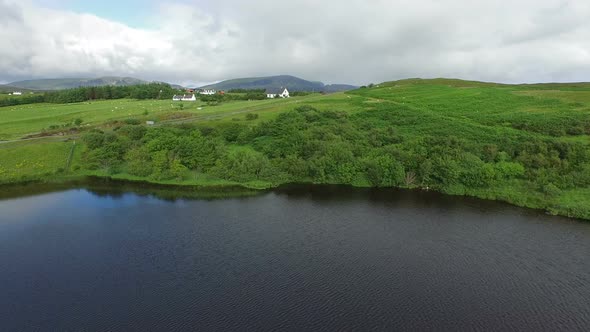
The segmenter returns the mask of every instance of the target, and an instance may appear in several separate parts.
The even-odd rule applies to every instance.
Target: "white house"
[[[22,92],[16,91],[17,92],[13,92],[12,95],[22,95]]]
[[[217,92],[213,89],[202,89],[199,93],[202,95],[213,95]]]
[[[186,94],[188,95],[174,95],[172,99],[174,101],[189,101],[193,102],[196,101],[196,98],[194,94],[190,95]]]
[[[266,91],[267,98],[288,98],[290,97],[288,89],[282,87],[278,89],[274,88],[268,89]]]

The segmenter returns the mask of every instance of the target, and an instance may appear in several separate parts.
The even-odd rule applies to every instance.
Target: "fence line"
[[[67,160],[65,169],[65,173],[67,173],[69,172],[71,163],[75,149],[76,145],[76,141],[74,141],[72,146]]]

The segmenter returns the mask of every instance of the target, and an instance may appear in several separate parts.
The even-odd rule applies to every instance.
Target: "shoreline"
[[[537,204],[527,201],[522,204],[499,197],[491,198],[481,193],[469,192],[462,194],[444,192],[435,188],[425,189],[418,187],[378,187],[362,186],[351,184],[340,184],[301,182],[273,184],[269,183],[265,186],[255,186],[239,183],[199,184],[165,183],[143,179],[118,178],[107,175],[68,175],[51,178],[26,179],[20,182],[0,183],[0,199],[8,199],[72,189],[86,189],[99,194],[117,194],[132,193],[140,195],[152,195],[162,199],[212,199],[235,198],[253,196],[276,190],[297,186],[340,186],[359,189],[389,189],[430,192],[446,196],[454,196],[478,199],[483,201],[498,202],[545,213],[545,214],[564,217],[583,222],[590,222],[590,217],[582,214],[577,214],[560,207],[554,207]]]

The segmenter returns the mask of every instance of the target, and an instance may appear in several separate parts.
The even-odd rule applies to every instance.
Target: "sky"
[[[189,85],[196,85],[234,78],[287,74],[327,83],[368,84],[413,77],[431,78],[444,77],[510,83],[590,81],[590,0],[337,0],[248,0],[187,0],[183,1],[127,0],[123,1],[39,0],[0,0],[0,82],[43,78],[125,76]]]

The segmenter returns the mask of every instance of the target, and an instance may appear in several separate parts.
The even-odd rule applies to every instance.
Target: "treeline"
[[[201,100],[210,104],[218,104],[223,102],[241,100],[261,100],[268,99],[264,89],[257,90],[255,89],[251,90],[245,89],[231,89],[227,94],[204,95],[198,96]],[[305,96],[311,94],[310,92],[303,92],[299,91],[297,92],[292,92],[290,96]]]
[[[44,96],[45,95],[36,94],[34,95],[28,95],[20,97],[16,97],[0,98],[0,107],[11,106],[30,104],[37,103],[41,103],[45,101]]]
[[[265,93],[265,89],[247,89],[237,88],[235,89],[231,89],[227,91],[230,93],[246,93],[244,94],[252,93],[263,94]]]
[[[253,95],[262,96],[266,97],[266,90],[264,89],[232,89],[227,92],[231,93],[235,93]],[[291,91],[290,94],[292,96],[306,96],[314,92],[302,91]]]
[[[210,95],[200,95],[199,98],[202,101],[212,104],[220,103],[229,101],[244,100],[261,100],[266,99],[266,94],[263,92],[250,91],[246,93],[230,93]]]
[[[280,114],[275,120],[261,123],[253,127],[238,123],[231,123],[214,127],[148,128],[140,126],[124,126],[109,134],[97,131],[85,135],[84,139],[88,148],[83,159],[85,167],[92,169],[105,169],[112,173],[127,173],[157,180],[170,179],[190,179],[194,172],[237,182],[264,181],[274,185],[291,182],[308,182],[383,187],[417,187],[430,188],[453,194],[484,192],[496,193],[494,198],[507,200],[520,205],[535,204],[562,211],[556,200],[564,190],[590,187],[590,153],[584,144],[576,142],[556,142],[541,140],[512,141],[499,139],[498,144],[484,144],[448,136],[407,136],[399,133],[388,111],[375,111],[354,115],[333,111],[320,111],[305,105],[293,111]],[[590,218],[590,209],[572,206],[565,213]]]
[[[106,100],[127,98],[140,99],[171,99],[174,94],[182,93],[182,91],[173,88],[169,85],[164,83],[151,83],[147,84],[128,86],[111,86],[85,87],[47,92],[40,94],[18,98],[10,98],[0,99],[0,107],[36,103],[71,103],[82,102],[92,100]]]

